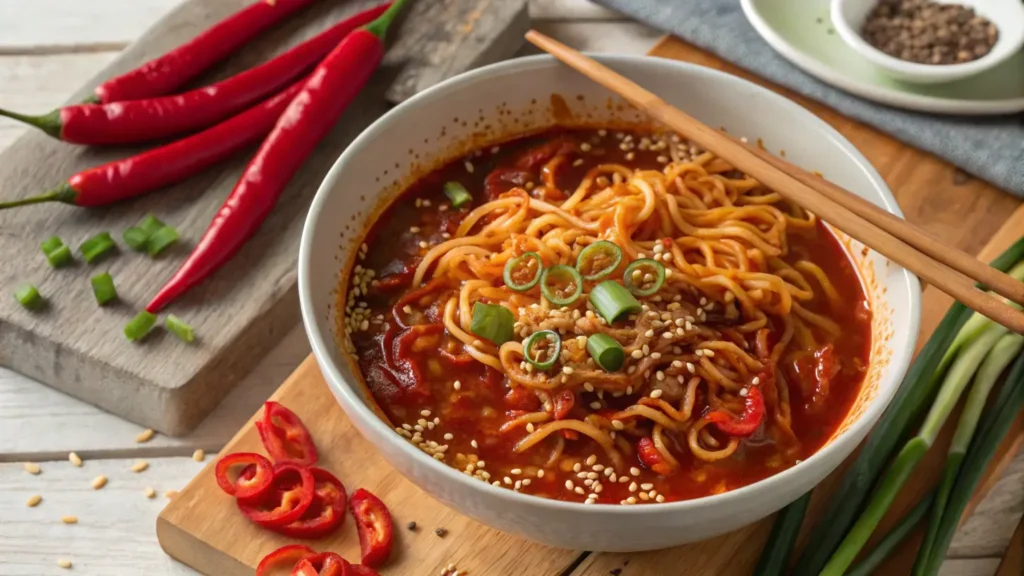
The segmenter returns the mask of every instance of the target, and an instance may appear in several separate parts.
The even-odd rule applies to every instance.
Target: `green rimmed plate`
[[[927,112],[945,114],[990,115],[1024,112],[1024,49],[998,67],[966,79],[939,85],[923,85],[907,83],[891,78],[848,46],[832,28],[829,13],[830,0],[741,0],[743,10],[754,28],[776,51],[799,68],[825,82],[857,96],[891,106]]]

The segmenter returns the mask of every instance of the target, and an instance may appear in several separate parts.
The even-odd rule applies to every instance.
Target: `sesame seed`
[[[474,438],[470,443],[471,445],[474,449],[478,449],[479,447],[477,442]],[[478,461],[477,466],[479,467],[483,467]]]
[[[687,370],[692,374],[695,373],[695,367],[693,363],[687,361],[686,366]]]
[[[598,401],[594,401],[589,404],[590,408],[595,410],[599,410],[602,408],[602,404]]]
[[[510,477],[506,476],[503,478],[503,482],[507,485],[511,485],[513,482]]]
[[[580,472],[582,468],[582,466],[581,464],[577,462],[578,463],[574,464],[573,469],[574,472]]]
[[[531,433],[535,431],[535,425],[531,422],[527,423],[526,427],[527,433]]]
[[[643,352],[639,349],[632,351],[631,356],[635,359],[639,359],[643,358]]]
[[[636,491],[638,487],[636,482],[631,482],[628,488],[630,492],[634,492]]]
[[[197,462],[203,462],[205,459],[205,451],[202,449],[198,449],[193,452],[192,459]]]
[[[649,495],[645,492],[640,492],[639,495],[640,499],[646,501],[650,499]]]
[[[629,471],[631,475],[636,476],[640,475],[640,471],[637,467],[633,466],[635,467],[631,467]]]
[[[656,502],[662,503],[666,500],[664,496],[660,494],[658,494],[655,498]]]
[[[465,168],[467,172],[472,173],[474,172],[474,168],[473,164],[469,161],[467,159],[464,164]]]
[[[705,356],[710,357],[714,357],[715,354],[713,350],[709,349],[705,349],[704,352]]]
[[[760,378],[756,376],[752,379],[751,383],[755,386],[760,384]]]
[[[36,475],[40,474],[41,470],[40,466],[37,463],[27,462],[23,464],[25,471],[31,474]]]
[[[591,472],[587,473],[587,478],[591,480],[595,480],[599,478],[599,474],[596,472]]]
[[[581,495],[585,494],[585,489],[584,491],[583,487],[577,486],[574,490],[575,493]]]
[[[640,488],[644,490],[650,490],[654,487],[652,483],[644,483],[640,485]]]
[[[583,388],[588,392],[594,392],[594,388],[592,384],[588,383],[584,383]]]
[[[631,496],[625,500],[630,504],[636,504],[637,502],[636,498],[632,496]]]
[[[461,382],[457,380],[453,383],[453,388],[456,390],[460,390],[461,388]]]
[[[545,473],[543,469],[538,469],[536,476],[538,478],[543,478]]]
[[[147,442],[153,438],[156,432],[152,429],[147,429],[137,435],[135,439],[136,443],[143,443]]]
[[[584,142],[580,144],[580,149],[581,151],[586,152],[590,151],[592,148],[591,144],[587,143],[588,142]]]
[[[177,497],[179,493],[177,491],[173,490],[166,490],[164,494],[165,498],[170,499]]]
[[[656,399],[661,397],[663,393],[663,389],[655,389],[657,390],[653,390],[650,394],[650,397]],[[661,374],[660,371],[659,374]]]
[[[26,502],[27,507],[36,507],[42,500],[42,496],[37,494],[37,495],[30,496]]]
[[[656,372],[656,379],[659,381],[664,381],[665,379],[665,375],[663,371],[660,370]],[[652,392],[652,397],[657,397],[653,395],[653,393]]]
[[[454,436],[452,433],[445,433],[443,437],[446,441],[450,441],[453,440]]]
[[[77,467],[82,467],[83,463],[82,459],[74,452],[70,452],[68,458],[73,465]]]
[[[98,490],[102,488],[106,485],[108,480],[106,476],[100,475],[93,479],[91,485],[94,490]]]
[[[522,473],[522,470],[519,468],[514,468],[510,470],[510,473],[513,475],[518,475]]]
[[[611,423],[612,427],[616,429],[617,430],[623,430],[625,426],[624,425],[620,420],[612,420]]]
[[[565,482],[565,488],[570,491],[573,490],[574,486],[572,480],[568,479]]]
[[[72,567],[72,563],[70,560],[66,559],[59,559],[57,563],[59,567],[65,569],[69,569]]]
[[[78,517],[71,515],[66,515],[61,517],[61,522],[65,524],[78,524]]]
[[[514,490],[520,490],[522,486],[522,480],[516,480],[514,484]]]
[[[156,493],[154,489],[151,487],[146,487],[144,491],[144,495],[148,498],[150,499],[154,498]]]

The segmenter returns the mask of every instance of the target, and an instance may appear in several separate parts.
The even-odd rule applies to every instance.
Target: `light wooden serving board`
[[[398,100],[461,71],[513,55],[528,25],[525,0],[423,0],[413,3],[390,37],[394,42],[381,69],[289,186],[267,222],[230,263],[167,310],[195,326],[199,341],[189,346],[159,329],[137,346],[126,341],[121,329],[169,277],[188,254],[235,183],[251,153],[242,154],[183,183],[110,208],[87,210],[58,204],[40,205],[0,213],[0,363],[132,421],[175,436],[190,431],[280,338],[298,321],[295,272],[300,232],[309,202],[331,163],[357,134],[389,108],[386,99]],[[140,149],[76,147],[31,132],[0,155],[0,200],[31,196],[56,186],[79,170],[131,154]],[[168,50],[253,0],[189,0],[173,11],[68,101],[79,102],[98,83]],[[202,80],[206,83],[257,64],[350,15],[384,0],[323,0],[240,50],[238,55]],[[98,263],[55,270],[49,267],[38,246],[48,235],[59,235],[74,251],[85,238],[108,230],[122,245],[118,255]],[[156,261],[132,251],[120,242],[121,233],[150,212],[178,228],[183,240]],[[105,270],[113,274],[121,302],[101,309],[95,305],[88,278]],[[10,296],[22,282],[36,285],[49,304],[43,311],[29,313]],[[457,53],[461,57],[436,59],[424,55]]]
[[[771,518],[712,540],[651,553],[611,554],[553,549],[499,533],[449,510],[426,495],[386,464],[356,431],[329,392],[312,358],[308,358],[272,397],[295,410],[311,428],[327,467],[336,473],[351,491],[363,485],[381,496],[395,515],[396,546],[394,558],[382,571],[383,576],[418,576],[437,573],[451,562],[473,576],[603,576],[611,573],[623,576],[749,576],[771,527]],[[955,245],[989,259],[1024,234],[1024,210],[1017,199],[962,174],[934,157],[907,147],[878,132],[847,120],[826,108],[769,85],[801,103],[841,130],[876,166],[894,190],[908,218]],[[165,552],[205,574],[221,576],[251,575],[261,556],[289,541],[249,525],[215,484],[211,463],[165,509],[157,521],[157,534]],[[949,426],[906,488],[882,525],[883,532],[935,484],[951,431]],[[768,84],[680,41],[668,39],[651,53],[723,69],[762,84]],[[1024,439],[1024,418],[1019,418],[1015,428],[1001,448],[968,512],[981,500]],[[927,289],[924,298],[921,340],[927,339],[952,300],[933,289]],[[313,546],[334,550],[353,560],[358,559],[358,544],[351,517],[337,535]],[[224,453],[260,450],[258,435],[250,421],[224,449]],[[917,541],[912,539],[879,574],[907,574],[913,561]],[[839,477],[840,469],[821,484],[812,503],[810,518],[815,519]],[[443,540],[432,533],[440,526],[450,531]],[[404,528],[409,521],[416,521],[419,529],[411,533]]]

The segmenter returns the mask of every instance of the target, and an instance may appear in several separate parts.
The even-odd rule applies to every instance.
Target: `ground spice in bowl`
[[[922,0],[882,0],[869,12],[860,33],[868,43],[891,56],[911,62],[940,65],[965,63],[982,57],[989,53],[998,40],[998,29],[992,22],[976,14],[972,8],[958,4],[944,4]]]

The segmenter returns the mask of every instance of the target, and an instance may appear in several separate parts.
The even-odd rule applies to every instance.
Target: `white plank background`
[[[181,488],[203,466],[189,457],[199,447],[213,455],[310,351],[301,328],[296,328],[269,354],[207,420],[186,438],[157,437],[143,445],[134,440],[141,428],[0,367],[0,576],[44,576],[68,573],[56,565],[59,558],[72,560],[74,573],[113,576],[141,574],[177,576],[196,573],[168,558],[159,548],[154,533],[155,517],[165,502],[164,490]],[[53,108],[182,0],[0,0],[0,105],[23,111],[46,111]],[[537,28],[577,48],[596,52],[643,53],[654,45],[662,34],[585,0],[530,0],[530,12]],[[1024,509],[1024,457],[1015,464],[955,540],[942,576],[991,576]],[[0,119],[0,150],[24,132],[22,127]],[[19,462],[38,461],[45,471],[37,477],[26,473]],[[87,461],[81,469],[71,466],[66,459],[69,451],[75,451]],[[137,458],[149,461],[150,469],[138,475],[128,469]],[[89,482],[101,473],[109,477],[109,485],[97,492]],[[33,493],[45,498],[37,508],[28,508],[24,502]],[[78,515],[79,525],[63,525],[60,516]],[[146,499],[142,492],[147,485],[157,490],[156,499]]]

